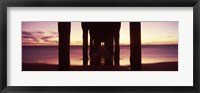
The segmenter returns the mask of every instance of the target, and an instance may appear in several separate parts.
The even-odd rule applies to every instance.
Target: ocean
[[[178,62],[178,45],[142,45],[142,64],[160,63],[165,62]],[[22,63],[34,63],[51,64],[58,64],[58,46],[23,46],[22,49]],[[70,46],[70,65],[82,65],[82,46]],[[120,65],[130,65],[130,60],[129,62],[130,56],[130,46],[123,45],[125,46],[120,46]]]

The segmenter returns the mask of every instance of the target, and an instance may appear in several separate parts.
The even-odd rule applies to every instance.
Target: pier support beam
[[[89,33],[90,31],[90,53],[89,51],[90,59],[90,65],[94,65],[94,61],[93,63],[92,58],[94,51],[94,38],[92,34],[93,33],[90,29]]]
[[[115,44],[114,57],[115,66],[119,66],[119,65],[120,55],[119,57],[120,51],[119,41],[120,35],[119,36],[120,32],[121,23],[119,22],[120,23],[115,23],[116,25],[114,33],[114,40]]]
[[[88,64],[88,36],[89,24],[86,22],[82,22],[81,27],[82,25],[83,33],[83,66],[87,66]]]
[[[70,35],[71,23],[69,22],[58,22],[58,26],[59,40],[59,70],[61,71],[70,70]]]
[[[131,70],[138,71],[142,70],[141,69],[141,23],[139,22],[130,22],[130,60]]]
[[[118,66],[119,66],[119,55],[120,51],[119,46],[119,33],[118,31],[115,35],[115,50],[114,54],[115,52],[114,57],[115,65]]]

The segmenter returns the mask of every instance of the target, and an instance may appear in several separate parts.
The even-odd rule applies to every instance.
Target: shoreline
[[[143,46],[178,46],[178,44],[143,44],[145,45],[140,45]],[[30,46],[32,45],[28,46],[30,45],[25,45],[21,47],[58,47],[58,45],[46,45],[38,46],[40,45],[36,46]],[[119,46],[123,47],[130,47],[130,45],[128,44],[123,44]],[[82,47],[82,45],[70,45],[70,47]],[[88,46],[89,48],[89,45]]]
[[[85,66],[77,65],[74,65],[70,66],[70,71],[130,71],[130,66],[94,66],[96,67],[92,66]],[[178,71],[178,62],[162,62],[158,63],[144,64],[142,64],[142,71]],[[22,66],[22,71],[58,71],[58,65],[47,64],[35,63],[23,63]]]

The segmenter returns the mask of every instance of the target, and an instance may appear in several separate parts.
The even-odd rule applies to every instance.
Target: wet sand
[[[72,65],[74,66],[70,66],[70,71],[130,71],[130,66],[94,66],[96,67],[92,66],[78,66]],[[142,64],[142,71],[178,71],[178,62],[159,62],[161,63],[146,64]],[[22,66],[22,71],[58,71],[58,65],[45,64],[33,63],[23,63]]]

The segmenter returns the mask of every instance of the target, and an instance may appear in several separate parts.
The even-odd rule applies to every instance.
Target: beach
[[[178,45],[143,45],[142,48],[142,71],[178,71]],[[58,47],[56,46],[23,46],[22,49],[22,71],[58,71]],[[70,71],[130,71],[130,46],[120,46],[120,66],[111,66],[113,67],[99,66],[94,67],[88,66],[82,66],[83,63],[82,58],[82,46],[70,46]]]
[[[178,62],[160,62],[162,63],[146,64],[142,64],[142,71],[178,71]],[[90,66],[70,66],[70,71],[130,71],[130,67],[128,66],[114,66],[110,67],[106,66],[98,66],[94,67]],[[28,63],[24,63],[22,66],[22,71],[58,71],[58,65],[46,64],[40,64]]]

